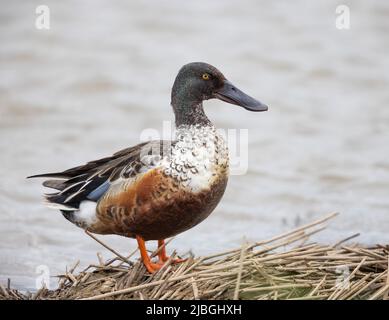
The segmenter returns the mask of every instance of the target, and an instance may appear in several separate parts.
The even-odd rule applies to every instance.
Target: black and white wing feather
[[[171,141],[152,141],[139,144],[133,147],[127,148],[117,152],[112,156],[89,162],[87,164],[75,167],[62,172],[41,174],[28,177],[29,178],[51,178],[43,182],[44,186],[58,191],[44,195],[48,206],[54,208],[62,210],[71,211],[78,210],[81,202],[85,200],[98,201],[108,190],[113,182],[120,178],[125,179],[130,179],[135,177],[139,174],[148,170],[152,167],[163,157],[168,155],[171,149]]]

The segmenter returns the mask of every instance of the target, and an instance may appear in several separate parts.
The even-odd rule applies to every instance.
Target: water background
[[[12,278],[12,285],[22,289],[34,289],[37,265],[47,265],[52,276],[59,273],[79,259],[82,266],[96,262],[97,250],[106,258],[113,256],[55,211],[45,208],[41,202],[42,188],[39,181],[26,181],[25,177],[31,174],[61,170],[109,155],[118,150],[138,143],[143,128],[162,129],[162,122],[173,120],[170,104],[170,88],[180,66],[191,61],[205,61],[216,66],[239,87],[270,106],[268,113],[254,113],[217,101],[205,102],[206,112],[218,128],[249,129],[249,171],[244,175],[231,177],[223,201],[205,222],[177,237],[167,249],[184,253],[190,250],[199,255],[237,247],[245,236],[249,242],[267,238],[335,211],[342,213],[326,231],[315,237],[318,241],[332,243],[357,232],[361,233],[358,241],[365,244],[389,243],[389,3],[384,1],[202,1],[91,1],[45,1],[51,10],[51,29],[47,31],[35,29],[35,8],[41,1],[1,1],[0,26],[0,282],[4,284],[7,278]],[[339,31],[335,26],[335,7],[346,3],[351,9],[351,29]],[[135,240],[103,235],[102,240],[124,254],[137,248]]]

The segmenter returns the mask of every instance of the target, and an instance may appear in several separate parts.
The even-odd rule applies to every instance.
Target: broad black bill
[[[253,98],[246,94],[242,91],[235,87],[233,84],[226,80],[222,88],[215,93],[215,97],[223,101],[243,107],[248,110],[257,112],[264,111],[268,111],[268,106]]]

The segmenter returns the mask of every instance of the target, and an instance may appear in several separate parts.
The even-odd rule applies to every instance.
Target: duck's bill
[[[229,81],[225,81],[223,87],[218,90],[215,94],[215,97],[223,101],[233,104],[238,105],[248,110],[257,112],[264,111],[268,111],[268,106],[253,98],[243,92],[237,88],[231,83]]]

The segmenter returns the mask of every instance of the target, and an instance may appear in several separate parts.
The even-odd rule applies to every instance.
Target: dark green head
[[[184,65],[180,70],[175,80],[172,90],[172,98],[171,103],[175,112],[177,125],[184,123],[189,124],[204,121],[209,122],[203,111],[202,105],[202,101],[215,98],[222,100],[229,103],[243,107],[248,110],[253,111],[267,111],[268,107],[257,100],[244,93],[227,80],[219,70],[209,64],[200,62],[195,62]]]

